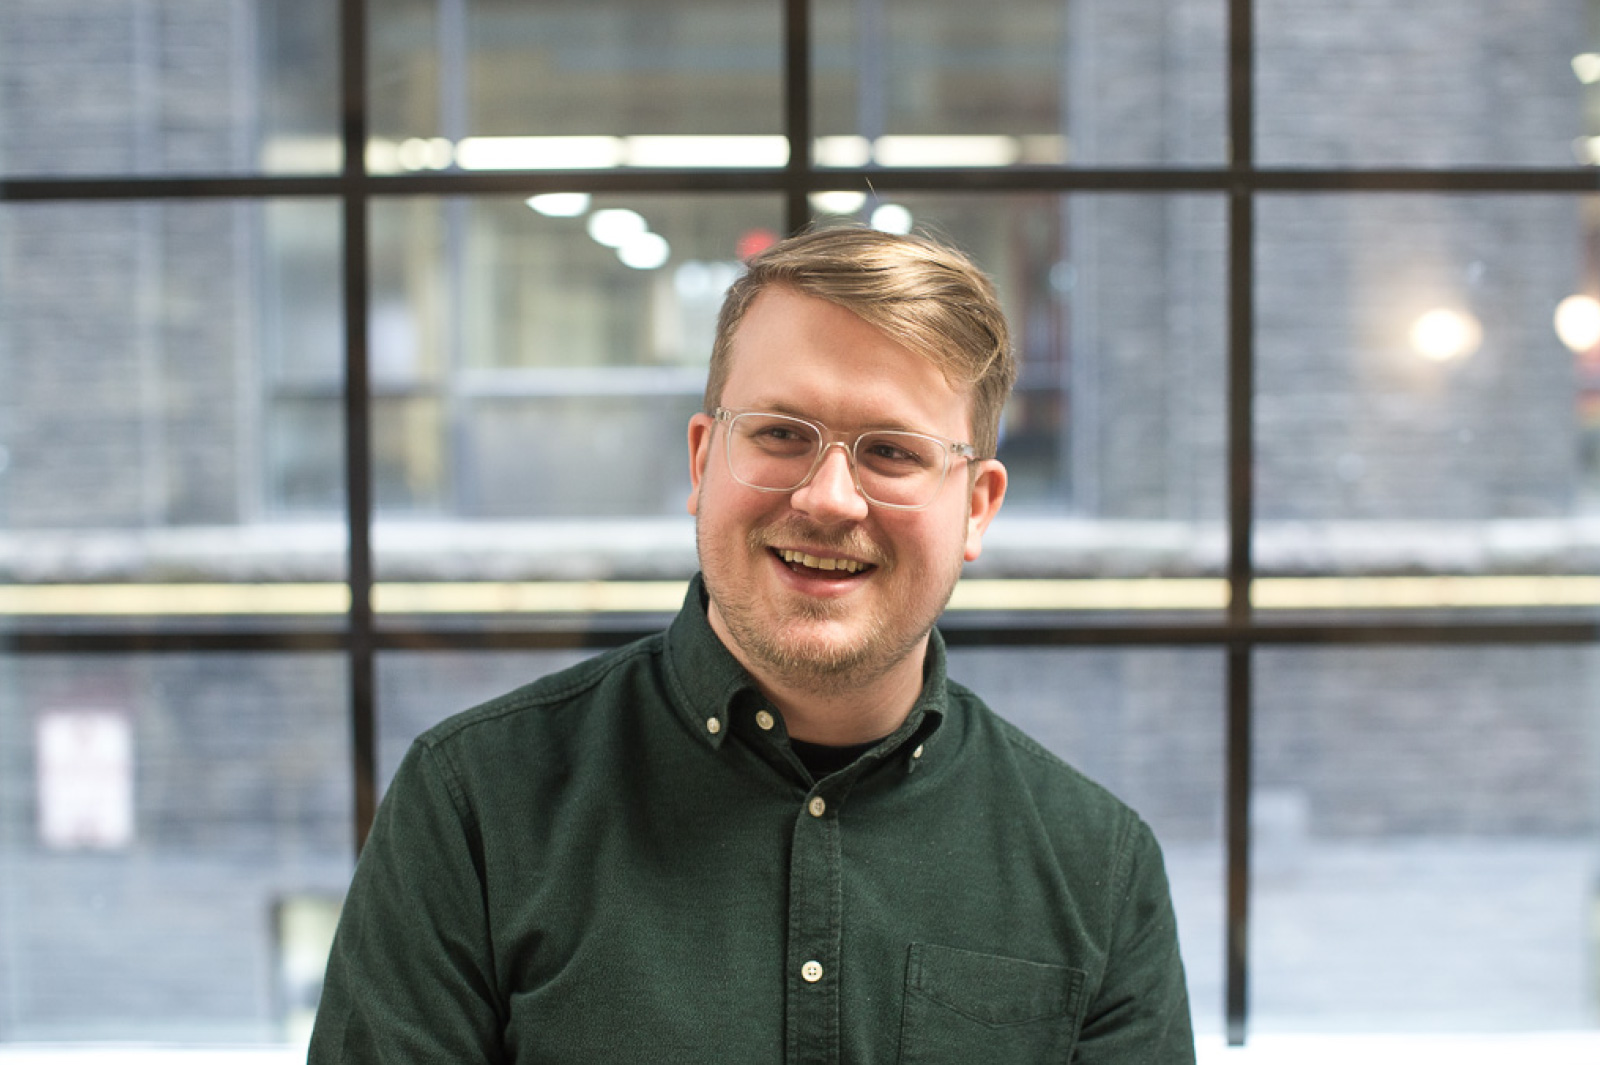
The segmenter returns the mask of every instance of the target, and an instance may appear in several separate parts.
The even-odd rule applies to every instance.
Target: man
[[[416,741],[386,795],[345,903],[312,1043],[311,1062],[1062,1063],[1190,1063],[1193,1045],[1175,925],[1159,851],[1144,822],[946,679],[944,644],[932,626],[1005,497],[1006,470],[994,457],[1000,411],[1015,375],[1005,324],[989,282],[959,254],[929,242],[850,228],[793,237],[758,256],[730,290],[719,322],[704,410],[690,419],[688,442],[701,571],[669,631],[545,679],[436,727]]]

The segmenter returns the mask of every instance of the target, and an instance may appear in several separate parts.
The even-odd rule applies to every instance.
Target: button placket
[[[840,1041],[839,960],[841,951],[842,859],[837,802],[814,793],[803,796],[794,825],[790,867],[788,971],[786,1006],[787,1062],[809,1065],[837,1065],[841,1055]]]

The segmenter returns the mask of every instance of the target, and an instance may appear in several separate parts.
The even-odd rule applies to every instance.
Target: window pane
[[[107,582],[205,585],[338,581],[344,573],[341,412],[342,319],[336,278],[338,213],[330,202],[200,202],[8,205],[0,209],[0,521],[0,580],[35,586]],[[11,612],[31,613],[43,589],[3,588]],[[176,600],[153,594],[133,613],[185,612]],[[301,607],[322,614],[338,591],[324,588]]]
[[[1220,522],[1225,502],[1224,217],[1221,201],[1203,196],[906,195],[865,198],[825,192],[813,200],[824,220],[884,224],[929,231],[960,246],[996,280],[1022,369],[1003,424],[1000,451],[1010,477],[1004,508],[986,540],[984,557],[968,571],[975,576],[1150,577],[1220,573],[1224,553]]]
[[[376,0],[372,5],[372,132],[368,163],[377,170],[476,169],[525,169],[634,166],[781,166],[788,155],[781,134],[781,5],[740,0],[693,0],[665,5],[648,0],[548,0],[534,5],[506,0]]]
[[[589,546],[623,535],[625,553],[583,576],[625,573],[686,577],[692,569],[685,434],[689,415],[700,409],[716,316],[723,293],[751,249],[776,239],[782,211],[775,199],[749,196],[569,196],[564,200],[381,201],[374,206],[373,366],[378,399],[375,409],[382,573],[422,576],[573,576],[573,541],[532,526],[509,530],[504,523],[590,523]],[[652,519],[670,540],[639,533],[638,519]],[[480,552],[488,537],[500,544],[492,558]]]
[[[1583,85],[1575,75],[1573,56],[1594,44],[1585,4],[1486,0],[1421,0],[1390,9],[1359,5],[1312,6],[1290,0],[1263,0],[1256,8],[1256,93],[1258,153],[1264,164],[1308,166],[1570,166],[1587,155],[1578,139],[1583,132]]]
[[[949,674],[976,692],[996,711],[1073,766],[1116,794],[1145,817],[1161,842],[1172,888],[1197,1035],[1210,1036],[1222,1030],[1223,867],[1222,824],[1224,745],[1221,697],[1224,690],[1222,653],[1208,650],[1093,651],[956,649],[951,652]]]
[[[1534,576],[1592,572],[1592,509],[1600,472],[1595,450],[1594,338],[1569,350],[1557,332],[1555,310],[1569,296],[1595,292],[1582,199],[1558,196],[1472,197],[1374,195],[1267,198],[1258,206],[1257,563],[1273,575]],[[1582,605],[1582,583],[1548,589]]]
[[[1258,655],[1251,956],[1252,1031],[1591,1031],[1597,1024],[1593,995],[1597,769],[1594,761],[1596,652],[1588,648],[1522,648],[1269,650]]]
[[[26,0],[0,5],[0,70],[5,72],[0,101],[0,166],[11,175],[92,175],[266,172],[329,172],[341,166],[337,119],[337,5],[312,0],[224,3],[132,4],[108,0]]]
[[[985,5],[939,0],[816,0],[813,17],[816,160],[822,166],[897,166],[1120,165],[1165,166],[1223,163],[1225,5],[1215,0],[1185,4],[1156,0],[1090,0],[1068,4],[1031,0]]]
[[[352,811],[345,666],[335,655],[0,656],[0,913],[5,924],[0,962],[0,1043],[57,1041],[276,1043],[302,1038],[318,993],[330,926],[351,871]]]

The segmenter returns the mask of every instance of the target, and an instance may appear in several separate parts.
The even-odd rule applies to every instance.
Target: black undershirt
[[[790,738],[790,746],[814,779],[819,780],[849,765],[877,744],[877,741],[845,746],[834,746],[807,742]]]

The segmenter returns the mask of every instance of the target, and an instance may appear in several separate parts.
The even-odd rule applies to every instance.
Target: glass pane
[[[1520,577],[1593,572],[1591,516],[1600,476],[1596,440],[1596,335],[1561,339],[1556,311],[1572,296],[1594,307],[1592,203],[1563,196],[1472,197],[1374,195],[1266,198],[1258,206],[1257,564],[1277,576],[1369,574],[1389,578],[1444,575]],[[1541,595],[1567,596],[1572,606],[1600,601],[1585,583],[1550,582],[1543,593],[1532,584],[1507,591],[1506,606],[1531,605]],[[1494,596],[1493,585],[1459,585],[1462,596]]]
[[[1397,648],[1262,651],[1257,664],[1251,970],[1253,1032],[1574,1031],[1596,1029],[1593,971],[1599,781],[1594,752],[1596,652],[1585,647]]]
[[[556,200],[384,201],[375,204],[374,365],[394,404],[377,408],[380,523],[376,548],[383,580],[683,580],[695,567],[683,426],[700,401],[718,306],[743,257],[777,232],[776,203],[748,197],[568,196]],[[819,220],[926,228],[963,247],[996,278],[1024,366],[1000,449],[1013,477],[1005,509],[971,575],[990,578],[1089,577],[1147,582],[1112,595],[1099,588],[1094,608],[1215,608],[1224,550],[1223,203],[1209,196],[910,195],[888,199],[826,191],[814,197]],[[608,224],[659,235],[666,261],[631,266],[599,239]],[[1003,588],[984,605],[1008,609],[1019,601]],[[1049,603],[1069,610],[1087,600],[1064,601],[1057,586]],[[397,431],[402,402],[413,430]]]
[[[1166,0],[1061,2],[1021,0],[995,5],[915,0],[816,0],[813,16],[816,159],[821,166],[900,166],[1121,165],[1162,166],[1218,164],[1224,161],[1225,5],[1218,0],[1181,4]]]
[[[341,389],[342,321],[336,277],[338,213],[331,202],[199,202],[6,205],[0,212],[0,593],[0,613],[45,612],[46,586],[127,585],[306,583],[310,600],[260,609],[321,614],[341,592],[311,585],[343,579]],[[137,604],[103,608],[121,613],[184,612],[180,599],[152,591]]]
[[[546,169],[682,166],[782,166],[788,155],[781,128],[781,5],[740,0],[695,0],[665,5],[647,0],[558,0],[529,4],[506,0],[375,0],[372,9],[372,133],[367,164],[382,171],[442,169]]]
[[[1223,553],[1220,519],[1224,509],[1224,215],[1221,200],[1203,196],[908,195],[870,197],[830,191],[813,198],[820,219],[931,232],[966,250],[997,282],[1022,368],[1002,429],[1000,453],[1011,477],[1003,511],[986,539],[984,557],[967,571],[974,576],[1149,577],[1221,572]]]
[[[1223,655],[1209,650],[1070,651],[953,649],[949,674],[977,693],[996,711],[1073,766],[1112,791],[1141,814],[1160,839],[1171,882],[1197,1035],[1205,1038],[1222,1031],[1223,980],[1223,868],[1222,825],[1224,738],[1222,731]]]
[[[662,537],[640,534],[638,519],[651,519],[676,551],[665,575],[685,578],[692,569],[692,534],[685,508],[689,486],[685,431],[689,415],[700,408],[720,297],[750,250],[776,238],[782,209],[775,199],[749,196],[605,196],[574,193],[530,200],[384,200],[374,205],[373,366],[379,398],[374,411],[380,530],[378,553],[381,572],[425,576],[573,576],[572,537],[551,536],[547,522],[588,523],[591,546],[618,532],[633,546],[584,576],[662,571]],[[501,544],[492,559],[467,547],[487,535]]]
[[[0,68],[6,75],[0,97],[0,166],[6,174],[39,176],[267,172],[311,173],[335,171],[343,164],[338,135],[337,5],[314,0],[246,0],[237,3],[133,4],[93,0],[0,4]]]
[[[214,655],[0,657],[0,924],[0,1044],[50,1041],[280,1043],[302,1039],[318,994],[331,926],[351,870],[353,828],[345,666],[336,656]]]
[[[1289,0],[1265,0],[1256,7],[1256,95],[1258,156],[1265,165],[1450,167],[1569,166],[1586,159],[1583,119],[1584,86],[1574,63],[1574,54],[1596,47],[1586,3],[1531,4],[1515,0],[1486,0],[1466,6],[1452,0],[1423,0],[1392,8],[1361,5],[1311,6]]]

